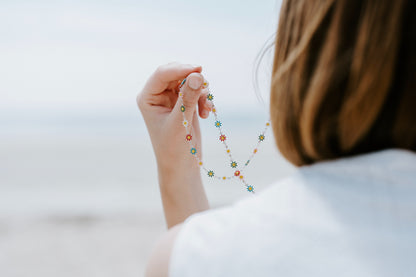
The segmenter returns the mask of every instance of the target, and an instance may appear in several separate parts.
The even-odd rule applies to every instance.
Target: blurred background
[[[158,187],[154,156],[144,123],[134,101],[147,78],[159,65],[174,61],[203,65],[203,75],[208,79],[233,152],[238,161],[245,161],[254,147],[268,117],[268,81],[273,51],[266,52],[258,71],[259,87],[255,91],[253,77],[256,72],[256,58],[276,30],[281,1],[271,0],[188,1],[184,0],[131,0],[109,1],[87,0],[58,1],[0,0],[0,276],[142,276],[147,257],[158,236],[166,230]],[[294,169],[277,153],[270,129],[265,142],[245,175],[259,193],[270,184],[290,174]],[[202,121],[203,143],[205,162],[219,172],[230,173],[227,159],[211,118]],[[212,208],[220,207],[250,196],[239,183],[216,182],[204,177],[205,186]]]

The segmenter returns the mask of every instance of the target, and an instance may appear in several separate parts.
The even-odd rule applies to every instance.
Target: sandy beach
[[[164,224],[161,213],[155,212],[138,213],[113,215],[103,217],[87,215],[62,215],[22,218],[1,218],[0,223],[0,270],[1,276],[99,276],[142,276],[146,259],[155,240],[164,230]]]

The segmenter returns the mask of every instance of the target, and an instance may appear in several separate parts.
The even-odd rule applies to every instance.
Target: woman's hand
[[[183,79],[188,78],[182,88],[183,96],[183,103],[185,107],[185,116],[189,122],[192,132],[192,140],[201,158],[201,137],[198,119],[197,106],[199,115],[203,118],[207,118],[212,107],[206,98],[207,92],[202,89],[203,78],[201,74],[202,68],[198,66],[171,63],[158,68],[148,80],[142,91],[137,98],[137,102],[146,124],[156,157],[158,167],[159,183],[168,228],[184,221],[188,216],[196,212],[208,209],[208,202],[202,184],[199,167],[190,152],[189,144],[185,141],[186,131],[182,124],[183,118],[178,99],[179,85]]]

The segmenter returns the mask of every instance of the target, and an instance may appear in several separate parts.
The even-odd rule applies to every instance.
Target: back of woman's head
[[[318,1],[300,0],[285,0],[282,6],[276,40],[276,45],[271,88],[271,120],[278,147],[283,155],[290,161],[297,165],[309,164],[314,162],[390,148],[402,148],[416,151],[416,39],[415,0],[322,0]]]

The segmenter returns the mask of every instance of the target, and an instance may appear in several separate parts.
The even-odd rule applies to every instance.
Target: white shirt
[[[175,241],[168,270],[171,277],[204,276],[384,276],[416,276],[416,153],[404,150],[390,149],[383,151],[301,167],[293,176],[274,184],[254,197],[242,200],[229,207],[210,210],[190,216],[184,223]]]

